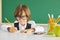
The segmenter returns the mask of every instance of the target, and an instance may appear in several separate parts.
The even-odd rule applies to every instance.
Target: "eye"
[[[16,20],[20,20],[20,18],[18,17],[16,17]]]

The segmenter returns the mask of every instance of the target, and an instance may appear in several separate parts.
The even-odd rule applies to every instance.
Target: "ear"
[[[51,18],[49,13],[48,16],[50,18]]]
[[[57,17],[60,18],[60,15]]]
[[[55,22],[58,23],[60,20],[60,15],[59,15]]]
[[[54,18],[53,14],[51,15],[52,21],[53,22],[54,22]]]
[[[52,16],[51,14],[52,18],[54,18],[53,13]]]

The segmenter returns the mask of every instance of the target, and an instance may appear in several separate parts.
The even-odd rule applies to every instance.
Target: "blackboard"
[[[6,22],[5,17],[12,22],[16,21],[15,20],[14,15],[15,8],[20,4],[24,4],[28,6],[31,12],[31,20],[33,20],[37,23],[43,23],[41,24],[48,23],[48,13],[51,14],[53,14],[55,18],[55,20],[58,16],[59,14],[60,16],[60,0],[2,0],[2,21],[3,23]]]

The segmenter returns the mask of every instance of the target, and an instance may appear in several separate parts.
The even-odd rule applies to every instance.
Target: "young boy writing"
[[[16,20],[14,23],[14,27],[7,27],[7,30],[10,32],[15,32],[16,30],[20,30],[20,32],[24,33],[31,32],[35,32],[36,31],[36,27],[35,29],[36,25],[34,21],[30,21],[30,17],[31,17],[29,8],[25,5],[18,5],[14,13],[14,16]],[[43,27],[42,30],[44,30]],[[37,28],[37,30],[38,30],[38,29]],[[40,31],[41,31],[41,30],[40,29]]]

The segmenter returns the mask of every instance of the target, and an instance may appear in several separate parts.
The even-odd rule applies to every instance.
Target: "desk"
[[[46,33],[41,35],[28,34],[24,33],[17,32],[13,33],[11,33],[4,31],[0,30],[0,40],[60,40],[60,37],[54,37],[46,35]],[[47,31],[47,27],[45,27],[46,32]]]

